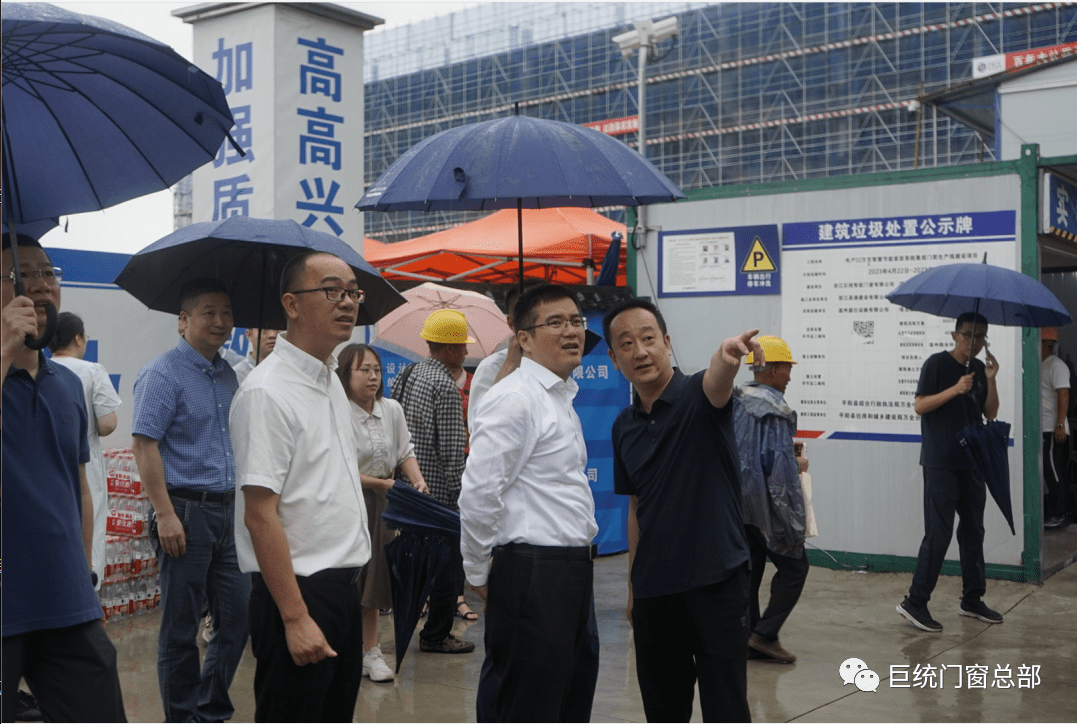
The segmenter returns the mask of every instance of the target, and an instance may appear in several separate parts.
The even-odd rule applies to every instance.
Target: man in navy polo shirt
[[[724,340],[706,370],[688,377],[670,365],[671,342],[662,315],[651,302],[635,299],[623,302],[605,316],[604,330],[612,362],[635,388],[634,403],[619,414],[612,427],[615,493],[631,496],[627,523],[630,561],[627,614],[634,630],[637,676],[648,721],[688,721],[691,717],[696,680],[704,721],[750,721],[746,696],[747,616],[749,581],[749,549],[744,529],[737,445],[733,428],[733,384],[743,356],[753,352],[756,360],[766,359],[753,331]]]
[[[17,685],[25,677],[47,721],[126,721],[116,666],[116,652],[101,623],[101,606],[91,584],[90,559],[93,517],[84,464],[89,460],[86,409],[78,376],[25,345],[27,335],[37,337],[45,322],[45,303],[60,307],[60,275],[36,240],[19,234],[17,240],[26,296],[16,296],[9,235],[4,234],[2,257],[2,300],[3,418],[2,467],[4,499],[2,537],[5,562],[2,629],[3,721],[14,721]]]
[[[166,721],[224,721],[235,711],[227,692],[243,653],[248,635],[249,576],[240,571],[234,539],[235,471],[228,420],[232,399],[238,387],[235,372],[217,352],[233,330],[231,304],[224,285],[208,278],[187,282],[181,291],[179,326],[183,335],[175,347],[144,366],[134,382],[133,447],[138,470],[156,513],[152,532],[160,565],[163,615],[158,642],[158,678]],[[205,599],[215,625],[200,672],[196,638]]]

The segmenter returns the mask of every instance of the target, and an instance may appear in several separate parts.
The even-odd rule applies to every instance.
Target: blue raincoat
[[[778,390],[751,380],[735,389],[734,421],[739,453],[744,519],[746,525],[754,525],[765,535],[769,549],[778,554],[796,557],[802,553],[805,537],[805,517],[803,497],[792,438],[797,429],[796,415]]]

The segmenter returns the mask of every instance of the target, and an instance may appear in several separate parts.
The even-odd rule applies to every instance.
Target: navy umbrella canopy
[[[887,294],[888,300],[906,308],[938,316],[956,318],[966,312],[976,312],[984,316],[989,324],[1027,327],[1060,326],[1070,323],[1072,318],[1060,301],[1040,282],[1019,272],[988,264],[963,263],[944,265],[927,270],[912,277]]]
[[[0,135],[2,139],[3,220],[10,226],[15,294],[25,295],[15,239],[17,225],[63,215],[102,209],[168,187],[211,159],[234,123],[221,85],[166,46],[121,24],[42,3],[4,3],[0,26],[2,38],[2,91],[0,95]],[[56,308],[47,304],[47,327],[37,339],[27,338],[27,347],[40,350],[50,341],[56,325]]]
[[[671,201],[686,197],[659,170],[624,143],[590,128],[562,122],[515,115],[489,121],[456,127],[424,139],[393,163],[355,206],[361,210],[393,211],[404,210],[488,210],[510,208],[590,207],[616,205],[637,205]]]
[[[152,309],[177,315],[180,310],[180,290],[185,282],[200,277],[216,278],[228,287],[236,326],[275,329],[286,329],[286,319],[280,300],[280,284],[284,267],[291,258],[307,251],[319,251],[334,254],[350,265],[366,298],[359,311],[357,325],[370,325],[407,300],[354,250],[335,236],[305,227],[292,220],[276,220],[234,216],[222,221],[192,224],[168,235],[133,255],[114,282]]]
[[[101,209],[169,187],[214,157],[234,122],[221,84],[165,45],[119,23],[66,10],[44,3],[4,3],[2,19],[3,72],[2,95],[4,138],[3,182],[5,213],[17,223]]]
[[[516,208],[518,212],[519,277],[523,282],[523,208],[631,206],[673,201],[686,196],[651,163],[620,141],[590,128],[562,122],[515,115],[484,122],[456,127],[426,138],[394,162],[368,190],[355,206],[362,211],[447,210],[490,210]]]

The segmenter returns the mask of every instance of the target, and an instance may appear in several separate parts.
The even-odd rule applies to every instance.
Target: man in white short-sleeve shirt
[[[1044,527],[1050,529],[1064,527],[1067,523],[1066,515],[1072,502],[1067,500],[1064,476],[1069,452],[1068,437],[1070,432],[1067,418],[1070,388],[1070,371],[1065,362],[1052,354],[1058,339],[1057,327],[1043,327],[1041,331],[1041,358],[1040,381],[1041,425],[1043,445],[1043,474],[1047,488],[1044,509]]]
[[[336,373],[335,347],[350,338],[363,296],[351,267],[333,254],[308,253],[291,260],[282,277],[282,303],[288,318],[288,333],[280,335],[273,354],[252,371],[232,405],[230,418],[238,484],[244,495],[236,500],[236,542],[241,570],[253,573],[250,612],[252,647],[256,660],[255,687],[256,721],[352,721],[362,673],[361,603],[356,582],[371,553],[348,398]]]

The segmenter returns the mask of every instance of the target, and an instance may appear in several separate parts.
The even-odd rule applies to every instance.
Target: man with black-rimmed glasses
[[[955,511],[960,520],[957,531],[963,587],[959,613],[993,625],[1003,623],[1003,616],[982,603],[986,582],[983,551],[986,486],[969,454],[960,443],[959,434],[964,427],[979,424],[983,417],[992,420],[997,416],[1000,403],[995,379],[1000,365],[987,347],[988,322],[982,315],[969,312],[958,316],[953,336],[954,348],[931,355],[922,367],[915,398],[914,410],[921,418],[921,463],[924,481],[923,501],[925,530],[908,596],[897,607],[897,612],[917,628],[929,632],[941,632],[943,627],[928,611],[927,604],[937,582],[953,533]],[[986,363],[975,358],[982,350],[986,350]]]
[[[254,680],[255,721],[352,721],[363,670],[362,606],[357,580],[372,555],[350,405],[336,369],[335,347],[351,338],[364,295],[349,264],[332,254],[309,252],[292,259],[282,272],[281,301],[287,317],[287,332],[279,335],[272,355],[252,370],[235,398],[230,415],[240,495],[236,509],[237,546],[241,568],[253,574],[250,610],[252,649],[257,661]]]

